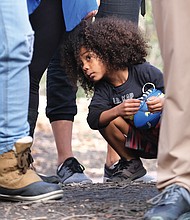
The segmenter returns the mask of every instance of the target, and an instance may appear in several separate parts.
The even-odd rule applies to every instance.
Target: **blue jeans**
[[[33,31],[30,25],[28,17],[28,12],[27,7],[26,0],[0,0],[0,72],[0,154],[2,154],[12,149],[13,149],[14,144],[18,139],[28,135],[29,133],[29,126],[27,120],[28,109],[29,89],[29,75],[28,66],[31,60],[33,49]]]

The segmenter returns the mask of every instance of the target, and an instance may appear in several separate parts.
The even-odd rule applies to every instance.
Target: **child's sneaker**
[[[104,171],[103,182],[105,183],[110,181],[110,179],[115,172],[119,171],[120,167],[120,160],[115,163],[110,167],[108,167],[105,163],[104,167]]]
[[[132,181],[137,179],[145,175],[146,173],[146,169],[144,168],[142,163],[140,159],[133,159],[129,161],[125,160],[127,159],[122,158],[122,160],[121,158],[117,164],[116,163],[114,169],[109,169],[109,168],[105,166],[104,180],[106,176],[106,182],[115,182],[128,181]]]
[[[79,163],[74,157],[70,157],[63,163],[58,167],[57,172],[58,177],[60,182],[65,184],[76,183],[81,183],[83,184],[88,183],[92,183],[92,180],[85,175],[83,171],[85,170],[84,166]]]

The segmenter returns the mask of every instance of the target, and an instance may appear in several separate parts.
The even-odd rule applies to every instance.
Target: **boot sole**
[[[55,191],[43,194],[36,196],[26,196],[12,195],[8,195],[0,194],[0,199],[2,200],[15,201],[19,202],[20,201],[25,201],[38,202],[50,200],[57,200],[62,198],[63,196],[63,190],[59,190]]]
[[[68,181],[66,181],[59,184],[63,185],[67,185],[71,184],[75,185],[79,185],[92,184],[93,183],[92,180],[84,180],[79,182],[74,181],[76,182],[72,181],[74,182]]]

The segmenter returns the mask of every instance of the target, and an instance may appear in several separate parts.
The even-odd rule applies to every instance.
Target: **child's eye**
[[[88,62],[91,58],[91,56],[89,55],[88,56],[87,54],[86,59]]]

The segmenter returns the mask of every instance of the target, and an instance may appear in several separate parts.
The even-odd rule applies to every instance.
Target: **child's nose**
[[[83,66],[83,70],[86,71],[89,69],[89,65],[86,63],[84,63]]]

